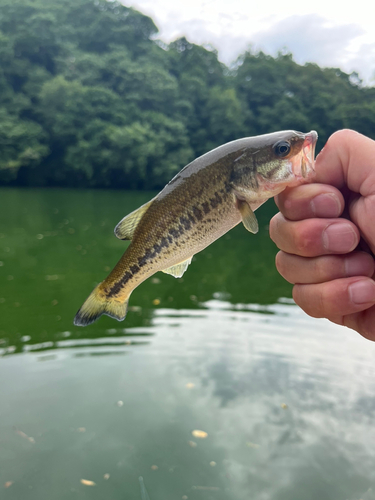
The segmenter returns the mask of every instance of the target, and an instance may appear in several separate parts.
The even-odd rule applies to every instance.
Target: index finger
[[[275,201],[280,211],[287,219],[295,221],[312,218],[335,218],[340,216],[344,209],[345,204],[343,196],[339,190],[335,187],[323,184],[303,184],[293,188],[288,188],[275,197]]]

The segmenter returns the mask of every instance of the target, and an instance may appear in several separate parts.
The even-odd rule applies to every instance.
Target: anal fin
[[[241,200],[237,199],[237,206],[241,214],[243,224],[248,231],[255,234],[258,232],[259,228],[257,219],[253,211],[250,207],[246,201]]]
[[[168,268],[163,270],[164,273],[172,275],[177,278],[183,277],[182,276],[191,262],[192,258],[191,256],[190,258],[186,260]]]
[[[138,224],[149,207],[153,201],[153,199],[148,202],[136,210],[126,216],[119,222],[115,228],[114,232],[117,238],[124,240],[131,240],[133,236],[135,230]]]

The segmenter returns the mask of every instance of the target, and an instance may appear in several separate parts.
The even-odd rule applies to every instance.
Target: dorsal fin
[[[192,258],[193,257],[191,257],[186,260],[180,263],[163,270],[164,273],[172,275],[177,278],[183,277],[182,276],[191,262]]]
[[[129,214],[120,221],[115,228],[114,232],[117,238],[124,240],[131,240],[133,236],[135,230],[139,222],[153,201],[154,200],[150,200],[150,201],[143,205],[141,207]]]
[[[241,214],[243,224],[248,231],[253,233],[255,234],[259,231],[258,223],[257,219],[253,211],[248,204],[248,203],[242,200],[237,200],[237,206]]]

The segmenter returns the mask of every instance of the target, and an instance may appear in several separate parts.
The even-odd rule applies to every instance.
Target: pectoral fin
[[[255,234],[258,232],[259,228],[257,219],[254,213],[250,207],[245,201],[241,200],[237,200],[237,205],[242,217],[242,220],[243,224],[248,231]]]
[[[135,230],[139,222],[153,201],[153,199],[142,206],[125,217],[119,222],[115,228],[114,232],[117,238],[124,240],[131,240],[133,236]]]
[[[192,258],[191,256],[190,258],[180,263],[163,270],[164,273],[172,275],[177,278],[183,277],[182,276],[191,262]]]

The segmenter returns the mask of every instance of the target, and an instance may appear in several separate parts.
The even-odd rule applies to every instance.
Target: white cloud
[[[342,66],[346,64],[350,57],[350,53],[349,48],[352,41],[362,35],[365,31],[359,25],[355,24],[334,25],[326,19],[316,14],[316,15],[299,16],[295,15],[271,25],[267,29],[254,34],[253,39],[257,45],[268,53],[275,54],[281,49],[285,47],[293,54],[295,60],[300,63],[311,62],[317,62],[323,66]]]
[[[347,72],[357,71],[365,82],[369,82],[375,71],[375,36],[374,23],[375,7],[370,5],[367,0],[356,0],[355,8],[350,4],[341,4],[339,9],[336,2],[330,3],[325,0],[317,0],[313,3],[294,0],[286,0],[276,3],[265,0],[261,2],[245,2],[241,0],[191,0],[181,3],[170,0],[122,0],[125,5],[131,6],[152,17],[159,30],[159,38],[167,43],[185,35],[193,44],[210,44],[218,50],[219,59],[227,65],[233,61],[250,46],[274,55],[285,47],[292,52],[297,63],[314,62],[322,66],[338,67]]]

